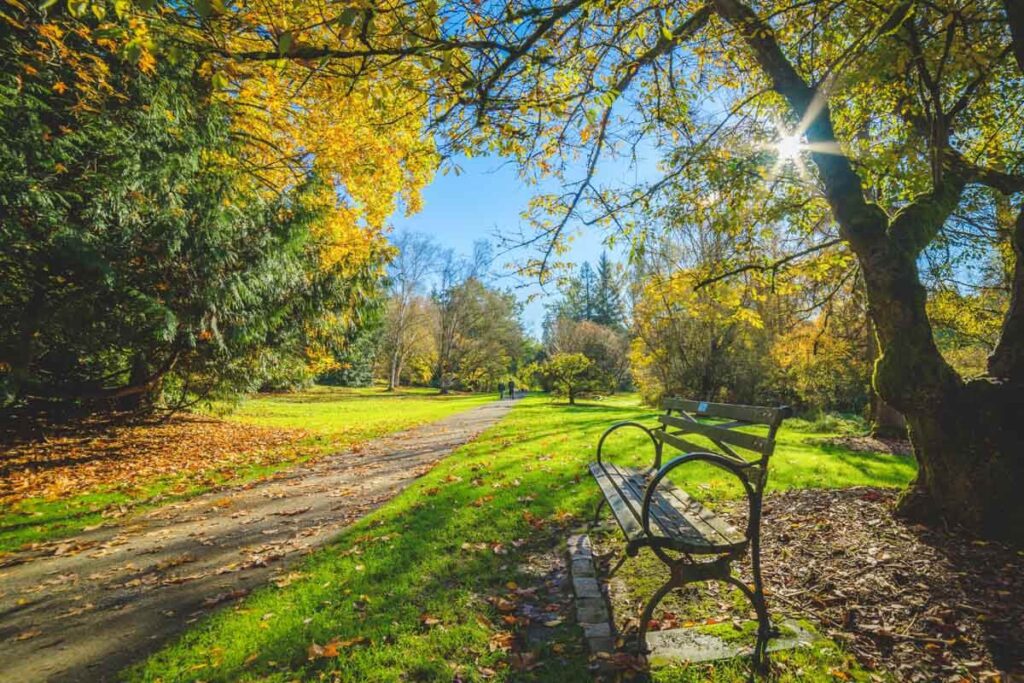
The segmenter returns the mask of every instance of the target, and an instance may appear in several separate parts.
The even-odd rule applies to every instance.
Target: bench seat
[[[692,554],[718,554],[739,552],[747,548],[748,540],[742,532],[691,497],[684,491],[664,479],[652,496],[650,507],[650,537],[643,530],[642,513],[645,492],[656,471],[625,468],[608,462],[590,464],[590,469],[627,540],[630,554],[635,554],[640,547],[657,547]]]

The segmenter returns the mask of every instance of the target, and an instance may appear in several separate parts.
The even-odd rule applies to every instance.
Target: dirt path
[[[126,665],[144,657],[211,611],[239,598],[255,587],[287,577],[289,567],[360,517],[392,497],[445,456],[503,417],[513,402],[496,402],[372,442],[361,450],[332,456],[253,485],[203,495],[187,502],[156,509],[121,526],[96,530],[52,545],[45,552],[13,557],[0,572],[0,681],[110,681]]]

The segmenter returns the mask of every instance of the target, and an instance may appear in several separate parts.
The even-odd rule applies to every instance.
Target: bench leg
[[[606,499],[602,497],[598,504],[593,517],[591,521],[588,525],[588,529],[594,528],[598,523],[600,519],[601,512],[603,508],[607,503]]]
[[[757,638],[752,657],[755,669],[759,672],[763,672],[767,667],[767,648],[769,640],[778,635],[771,623],[763,593],[760,589],[752,590],[736,576],[730,575],[723,580],[736,587],[749,599],[757,614],[758,620],[758,627]]]
[[[760,645],[760,651],[755,647],[755,666],[760,670],[764,670],[767,664],[767,644],[769,639],[780,636],[778,630],[772,625],[764,594],[760,557],[760,544],[759,533],[756,533],[752,539],[751,550],[751,561],[754,589],[751,598],[758,615],[759,623],[758,645]]]
[[[628,558],[627,554],[623,553],[617,561],[615,565],[611,568],[608,574],[608,579],[612,578],[623,565]]]

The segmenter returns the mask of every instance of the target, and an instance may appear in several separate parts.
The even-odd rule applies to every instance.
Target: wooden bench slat
[[[722,428],[688,420],[684,418],[670,415],[659,415],[658,420],[664,425],[679,429],[685,432],[697,433],[710,439],[727,443],[761,453],[763,454],[771,448],[772,442],[764,437]],[[667,436],[671,436],[663,430],[659,430]]]
[[[689,552],[700,553],[718,552],[745,544],[747,539],[731,525],[670,482],[663,482],[652,497],[650,522],[652,535],[655,539],[666,541],[668,546]],[[618,467],[610,462],[603,465],[594,463],[590,468],[625,535],[632,541],[646,538],[641,523],[643,501],[648,481],[645,471]]]
[[[749,461],[732,452],[728,453],[723,452],[719,453],[709,449],[708,447],[700,446],[681,438],[675,434],[669,433],[663,430],[653,430],[652,432],[656,438],[671,446],[681,451],[681,455],[696,452],[712,452],[727,458],[733,461],[739,466],[744,467],[751,466],[755,461]]]
[[[685,490],[678,487],[672,486],[666,494],[677,498],[682,505],[686,505],[708,525],[718,533],[725,544],[735,544],[745,542],[745,535],[737,529],[733,525],[687,494]]]
[[[733,544],[744,540],[742,535],[738,538],[729,532],[729,525],[704,506],[669,481],[662,480],[656,493],[652,497],[652,517],[657,520],[665,536],[672,537],[677,534],[688,535],[688,530],[692,529],[698,533],[702,544],[713,545]]]
[[[643,472],[624,468],[620,468],[615,465],[611,464],[615,471],[612,476],[622,482],[621,487],[634,502],[631,508],[636,511],[636,516],[642,525],[642,517],[643,501],[646,490],[647,480]],[[660,524],[660,519],[656,514],[652,514],[650,521],[652,533],[656,536],[671,537],[671,531]],[[656,508],[662,503],[656,496],[652,501],[652,506]],[[702,543],[704,539],[699,536],[694,536],[694,541]]]
[[[663,402],[663,406],[667,409],[680,410],[702,416],[719,417],[748,422],[774,425],[789,414],[789,409],[733,404],[726,404],[707,402],[676,398],[666,398]]]
[[[605,467],[597,463],[591,463],[590,469],[612,511],[614,517],[628,540],[633,540],[644,537],[644,533],[639,520],[640,515],[633,512],[606,471]]]

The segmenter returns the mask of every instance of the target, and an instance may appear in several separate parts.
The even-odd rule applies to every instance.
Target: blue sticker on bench
[[[708,408],[708,403],[709,402],[703,401],[698,404],[697,412],[700,413],[706,413]]]

